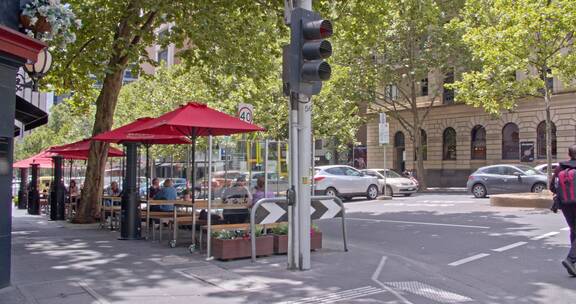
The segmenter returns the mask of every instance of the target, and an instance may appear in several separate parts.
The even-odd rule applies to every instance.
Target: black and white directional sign
[[[255,218],[255,224],[269,224],[288,221],[287,210],[287,202],[273,202],[268,203],[262,203],[256,211]]]
[[[313,220],[320,219],[327,219],[337,217],[342,217],[342,210],[341,206],[332,199],[323,199],[321,200],[312,200],[310,213]]]

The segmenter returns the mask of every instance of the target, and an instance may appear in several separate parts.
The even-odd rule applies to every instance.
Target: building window
[[[420,129],[421,133],[420,135],[422,152],[423,156],[423,160],[427,160],[427,133],[422,129]],[[414,151],[414,160],[417,160],[417,152],[415,148]]]
[[[397,100],[398,96],[398,90],[396,86],[394,85],[387,85],[386,87],[385,96],[386,94],[385,98],[389,100]]]
[[[453,104],[454,102],[454,90],[445,88],[444,86],[443,97],[443,104]],[[452,71],[445,75],[444,84],[450,84],[454,83],[454,74]]]
[[[456,152],[457,152],[456,132],[453,128],[449,127],[444,130],[443,135],[443,159],[446,160],[456,160],[457,158]]]
[[[428,96],[428,78],[426,78],[421,81],[421,96]]]
[[[476,125],[472,130],[471,135],[471,160],[486,160],[486,131],[484,127],[480,125]]]
[[[162,49],[158,51],[157,56],[157,62],[160,63],[162,61],[164,61],[167,66],[168,62],[168,49],[166,48],[167,49]]]
[[[508,123],[503,127],[502,132],[502,159],[507,160],[519,160],[519,129],[517,125],[513,123]]]
[[[401,131],[397,131],[394,137],[394,146],[397,147],[405,147],[405,139],[404,135]]]
[[[539,124],[537,128],[537,158],[546,158],[546,145],[547,147],[546,140],[546,122],[542,120]],[[551,121],[551,131],[552,135],[551,140],[551,149],[552,157],[556,159],[557,153],[557,145],[556,128],[555,124]]]

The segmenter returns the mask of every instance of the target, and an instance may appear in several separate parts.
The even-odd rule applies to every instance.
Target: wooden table
[[[102,229],[105,225],[104,223],[106,210],[107,211],[111,212],[110,230],[114,230],[113,220],[115,216],[115,214],[121,211],[121,206],[115,205],[113,204],[116,202],[121,202],[122,198],[118,196],[103,196],[101,201],[100,204],[100,219],[101,223],[100,226]],[[104,202],[105,200],[110,201],[111,205],[110,206],[106,206]]]

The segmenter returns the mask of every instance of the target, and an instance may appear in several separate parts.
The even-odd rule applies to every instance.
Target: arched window
[[[484,127],[479,124],[472,129],[471,134],[471,159],[476,160],[486,160],[486,131]]]
[[[519,160],[519,129],[517,125],[513,123],[508,123],[503,127],[502,132],[502,159],[509,160]]]
[[[457,145],[456,140],[456,132],[453,128],[449,127],[444,130],[443,135],[443,159],[446,160],[456,160]]]
[[[423,160],[427,160],[427,133],[422,129],[420,129],[421,133],[420,135],[422,152],[423,152]],[[414,160],[417,160],[417,152],[415,148],[414,149]]]
[[[546,158],[546,122],[542,121],[537,128],[537,158]],[[552,132],[551,140],[552,142],[551,147],[552,157],[556,158],[557,154],[557,147],[556,128],[555,124],[551,121],[551,134]]]
[[[405,138],[403,132],[399,131],[395,133],[394,140],[394,146],[397,147],[405,147]]]

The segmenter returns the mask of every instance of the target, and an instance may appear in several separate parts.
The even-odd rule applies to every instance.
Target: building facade
[[[448,100],[441,101],[432,108],[421,131],[427,183],[429,187],[462,187],[466,185],[468,175],[481,166],[505,163],[513,164],[521,163],[533,166],[546,162],[545,108],[543,99],[528,98],[518,102],[517,107],[512,111],[503,112],[499,117],[491,116],[481,109],[462,104],[454,104]],[[576,143],[576,92],[567,89],[554,79],[555,93],[552,99],[551,117],[554,125],[552,129],[552,152],[554,160],[562,160],[567,158],[567,150],[569,146]],[[388,114],[390,127],[390,143],[386,147],[386,166],[400,172],[407,170],[415,170],[415,149],[407,131]],[[378,144],[378,113],[368,114],[367,132],[368,168],[382,168],[384,161],[384,148]],[[409,113],[399,113],[408,117]]]

